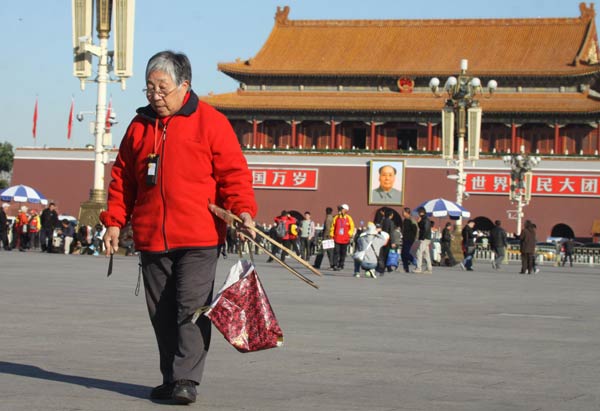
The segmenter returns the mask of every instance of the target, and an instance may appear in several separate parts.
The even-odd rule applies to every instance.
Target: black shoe
[[[195,402],[197,394],[196,387],[196,383],[192,381],[188,380],[177,380],[172,392],[172,399],[178,404],[189,404]]]
[[[173,389],[175,385],[174,381],[169,383],[164,383],[152,389],[150,394],[150,398],[156,400],[168,400],[172,399]]]
[[[471,268],[466,268],[466,271],[475,271]]]
[[[274,259],[271,257],[269,257],[266,262],[269,263],[273,261]]]

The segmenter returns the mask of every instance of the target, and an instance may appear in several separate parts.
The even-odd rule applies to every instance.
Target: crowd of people
[[[462,254],[458,259],[452,251],[452,244],[455,240],[454,225],[449,221],[439,228],[422,207],[415,210],[405,207],[399,212],[389,207],[381,208],[373,221],[358,227],[349,213],[350,207],[346,204],[340,204],[335,215],[331,207],[325,208],[325,220],[317,226],[308,210],[302,214],[284,209],[271,223],[257,227],[281,244],[283,248],[273,247],[268,244],[262,244],[267,248],[272,247],[271,253],[284,262],[289,252],[293,252],[307,261],[314,257],[313,267],[320,270],[326,257],[329,264],[329,269],[333,271],[345,270],[346,259],[353,259],[354,277],[361,277],[363,270],[366,277],[374,278],[401,269],[406,273],[431,274],[434,266],[459,266],[462,270],[474,271],[473,263],[479,237],[485,238],[486,246],[492,253],[491,265],[493,269],[500,270],[507,257],[509,235],[504,229],[500,220],[495,221],[492,229],[488,231],[475,230],[475,220],[467,220],[461,232],[460,247]],[[535,264],[535,247],[536,243],[535,224],[527,220],[518,241],[523,263],[521,273],[529,275],[540,271]],[[227,253],[237,252],[240,244],[232,229],[227,242]],[[565,244],[565,264],[572,255],[572,249],[568,254],[569,245]],[[266,262],[272,262],[274,258],[270,256]]]
[[[0,215],[0,244],[5,251],[18,250],[22,252],[35,251],[50,253],[92,255],[99,255],[103,253],[104,249],[102,238],[106,229],[100,222],[94,226],[79,225],[72,219],[60,218],[55,203],[51,202],[40,212],[32,207],[25,206],[20,207],[14,219],[8,217],[7,212],[10,207],[9,203],[3,203]],[[121,241],[126,244],[126,253],[131,255],[135,253],[132,241],[128,243],[128,239],[125,235]]]
[[[6,213],[10,206],[8,203],[3,203],[0,215],[0,239],[3,249],[9,251],[13,249],[17,249],[21,251],[35,250],[48,251],[54,247],[53,240],[56,235],[63,235],[64,238],[63,232],[55,233],[55,229],[60,227],[55,204],[51,202],[40,214],[36,209],[28,207],[24,205],[19,208],[17,215],[11,222]]]
[[[363,269],[367,277],[376,278],[388,272],[396,271],[401,265],[406,272],[418,272],[430,273],[434,263],[431,256],[431,245],[432,233],[437,230],[424,212],[414,216],[409,208],[402,209],[402,217],[392,208],[383,208],[373,221],[364,226],[357,226],[349,212],[350,208],[348,204],[340,204],[337,208],[337,213],[333,214],[333,208],[327,206],[323,223],[317,226],[313,220],[310,211],[305,211],[303,215],[294,215],[290,210],[284,210],[274,218],[272,225],[259,227],[272,238],[281,243],[283,248],[272,247],[271,253],[284,262],[288,252],[294,252],[309,262],[314,254],[313,268],[320,269],[326,256],[331,271],[341,271],[345,269],[346,260],[351,257],[353,261],[354,275],[359,278]],[[235,249],[233,242],[228,244],[228,251],[233,253]],[[420,248],[415,250],[412,246],[418,242]],[[273,256],[266,261],[273,262]],[[439,257],[434,261],[439,265]],[[424,260],[425,266],[420,265]],[[416,267],[411,271],[410,266]]]
[[[389,207],[384,207],[366,227],[357,227],[349,212],[348,204],[340,204],[335,215],[331,206],[325,209],[325,221],[317,226],[309,210],[300,215],[293,216],[292,211],[284,210],[275,218],[272,225],[257,226],[283,245],[283,249],[273,247],[272,252],[284,261],[290,251],[308,261],[314,256],[313,266],[320,270],[324,257],[329,261],[329,270],[340,271],[344,269],[349,250],[363,251],[362,247],[371,248],[366,253],[366,261],[359,267],[354,260],[354,276],[359,277],[362,266],[367,277],[375,278],[400,267],[407,273],[432,273],[433,265],[458,266],[467,271],[473,271],[473,261],[478,236],[484,235],[493,254],[491,264],[493,269],[499,270],[505,261],[509,236],[498,219],[489,232],[475,231],[475,221],[469,219],[461,231],[463,258],[458,261],[452,251],[453,225],[450,221],[446,222],[441,232],[422,207],[414,212],[408,207],[402,209],[401,214]],[[102,239],[106,229],[100,222],[94,227],[76,225],[72,220],[59,218],[55,203],[50,203],[40,212],[22,205],[14,219],[7,218],[8,203],[4,203],[0,212],[0,246],[7,251],[17,249],[23,252],[31,250],[52,253],[102,255],[105,251]],[[522,259],[521,275],[540,272],[535,263],[536,225],[527,219],[519,239],[519,248]],[[241,245],[234,228],[230,228],[227,235],[225,248],[223,254],[238,252]],[[131,225],[121,233],[120,241],[126,249],[126,255],[137,254],[134,246]],[[562,246],[563,258],[561,262],[563,266],[568,262],[573,266],[573,239],[567,239]],[[375,257],[378,264],[374,267],[365,268],[373,263]],[[379,237],[386,237],[382,243]],[[274,261],[270,256],[268,262]]]

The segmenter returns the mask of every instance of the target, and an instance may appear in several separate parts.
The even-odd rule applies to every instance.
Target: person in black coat
[[[419,273],[432,273],[431,243],[432,237],[432,224],[428,217],[424,207],[419,207],[417,211],[418,213],[418,236],[419,244],[416,252],[417,268],[412,272]]]
[[[469,220],[467,224],[462,231],[462,236],[463,240],[462,245],[464,256],[464,260],[460,263],[462,270],[473,271],[473,259],[475,251],[475,237],[473,229],[475,225],[474,220]]]
[[[574,243],[573,238],[568,238],[565,242],[563,246],[564,250],[564,255],[562,263],[562,266],[565,266],[568,257],[570,264],[570,266],[573,267],[573,259]]]
[[[414,242],[416,239],[418,228],[416,223],[411,217],[411,209],[407,207],[403,209],[402,234],[402,242],[401,257],[403,265],[404,271],[408,273],[410,272],[409,266],[413,261],[413,257],[410,251]]]
[[[387,267],[387,262],[388,255],[391,248],[391,243],[389,242],[381,248],[379,254],[378,267],[377,271],[382,275],[387,268],[388,273],[392,271],[392,267]],[[385,213],[385,218],[381,222],[381,231],[386,232],[391,239],[392,234],[395,229],[395,225],[394,220],[395,214],[394,210],[390,209]]]
[[[524,228],[520,236],[520,247],[522,263],[521,274],[533,274],[534,272],[535,249],[537,240],[536,237],[536,232],[534,224],[528,219],[525,223]]]
[[[8,238],[8,231],[10,228],[8,218],[6,212],[10,206],[5,202],[0,210],[0,241],[5,251],[6,250],[11,250]]]
[[[453,239],[452,230],[452,224],[448,221],[442,231],[440,242],[441,246],[441,262],[443,262],[445,257],[447,257],[447,263],[450,267],[456,265],[456,261],[451,249],[452,239]]]
[[[495,224],[490,233],[490,245],[492,250],[495,254],[495,258],[492,262],[492,268],[499,270],[502,263],[505,257],[505,252],[507,245],[507,235],[505,230],[501,226],[501,221],[496,219]]]
[[[41,227],[40,236],[40,242],[42,251],[51,252],[52,248],[52,242],[54,234],[54,229],[59,226],[58,214],[56,210],[55,203],[50,202],[47,208],[43,210],[40,216]]]

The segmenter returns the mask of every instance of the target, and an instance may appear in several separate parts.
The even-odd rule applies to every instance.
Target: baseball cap
[[[343,205],[339,206],[347,211],[349,211],[349,206],[346,204],[341,204]]]

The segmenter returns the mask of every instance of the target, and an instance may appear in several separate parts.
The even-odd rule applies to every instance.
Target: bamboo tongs
[[[294,252],[261,231],[255,227],[243,226],[275,246],[287,252],[289,256],[318,276],[322,276],[322,274],[309,263],[294,253]],[[248,235],[240,231],[238,233],[246,240],[257,246],[261,249],[268,255],[298,278],[315,288],[320,288],[314,282],[291,267],[272,253],[264,246]],[[231,226],[238,228],[243,224],[243,220],[234,214],[214,204],[209,204],[209,208],[211,212]]]

